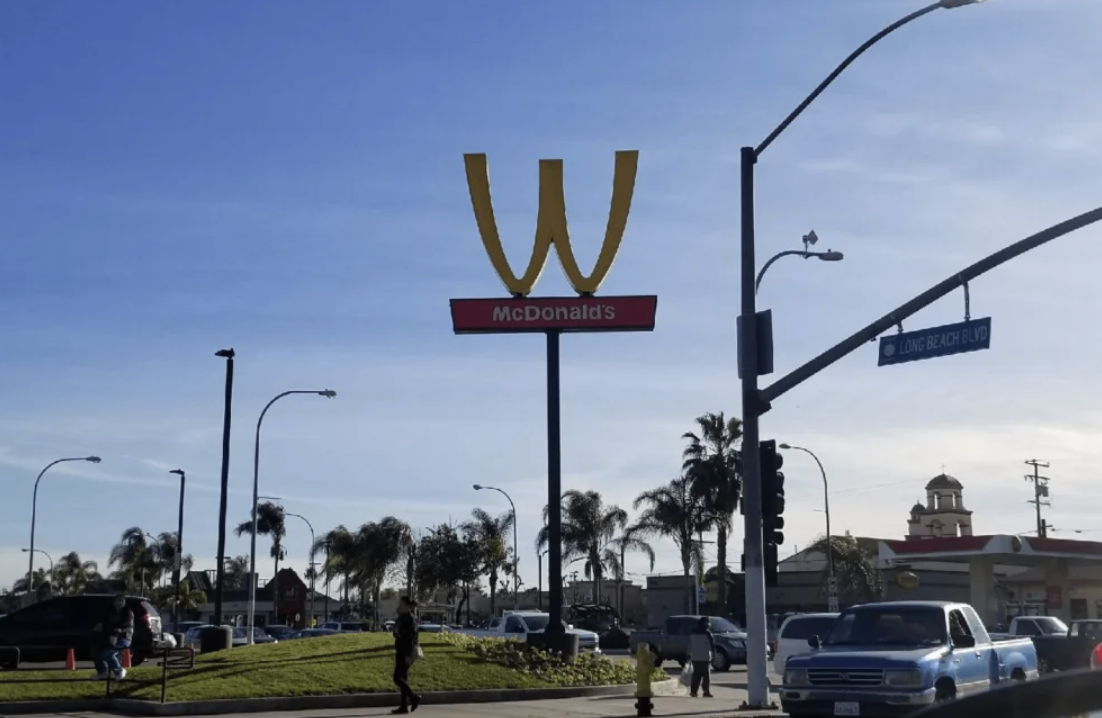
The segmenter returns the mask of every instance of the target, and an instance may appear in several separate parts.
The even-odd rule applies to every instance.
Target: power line
[[[1050,468],[1049,463],[1032,459],[1024,462],[1025,464],[1033,467],[1033,473],[1025,475],[1025,480],[1034,482],[1034,499],[1027,502],[1035,505],[1036,511],[1037,534],[1041,538],[1047,538],[1048,530],[1052,528],[1047,522],[1042,519],[1041,506],[1051,507],[1049,487],[1048,486],[1049,478],[1039,474],[1040,468]]]

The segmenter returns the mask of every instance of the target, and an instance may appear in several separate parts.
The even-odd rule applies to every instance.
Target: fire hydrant
[[[637,716],[648,718],[652,715],[653,708],[652,677],[655,668],[654,657],[648,645],[640,644],[636,653],[637,685],[635,695],[637,699],[635,706],[637,710]]]

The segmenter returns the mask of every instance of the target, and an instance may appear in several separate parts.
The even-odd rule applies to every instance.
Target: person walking
[[[104,680],[108,678],[109,672],[114,674],[117,680],[123,680],[127,674],[120,661],[120,653],[130,647],[134,630],[134,614],[127,606],[125,592],[115,595],[111,610],[104,620],[94,628],[96,639],[94,647],[95,680]]]
[[[393,633],[395,640],[395,666],[392,680],[399,689],[401,697],[401,705],[390,713],[395,714],[406,714],[418,710],[422,697],[412,691],[408,681],[410,668],[415,661],[421,657],[421,650],[418,639],[418,628],[414,616],[416,603],[410,596],[402,596],[399,601],[398,616]]]
[[[691,697],[697,697],[699,689],[703,685],[703,696],[707,698],[713,697],[710,691],[710,672],[711,664],[716,648],[714,636],[710,629],[709,618],[705,616],[700,618],[697,625],[690,634],[690,659],[692,666],[692,674],[690,692]]]

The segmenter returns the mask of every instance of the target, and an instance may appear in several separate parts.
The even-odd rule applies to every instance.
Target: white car
[[[808,613],[794,615],[787,618],[778,630],[774,658],[774,672],[783,675],[787,659],[791,656],[810,652],[812,650],[807,640],[814,636],[825,637],[830,631],[838,617],[840,613]]]
[[[551,620],[548,613],[536,611],[505,611],[502,616],[503,621],[494,631],[506,637],[517,637],[530,633],[542,633]],[[600,654],[599,635],[593,632],[576,628],[568,623],[565,629],[567,633],[579,635],[579,649]]]

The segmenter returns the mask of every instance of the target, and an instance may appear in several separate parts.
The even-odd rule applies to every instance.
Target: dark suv
[[[51,598],[22,609],[0,619],[0,669],[12,670],[18,667],[15,652],[3,649],[7,647],[19,647],[18,662],[49,662],[65,660],[69,649],[74,649],[76,660],[90,660],[95,641],[94,628],[111,613],[114,594],[86,594]],[[142,663],[155,651],[163,647],[161,619],[156,609],[145,598],[127,597],[127,606],[135,616],[135,627],[131,650],[133,666]]]

